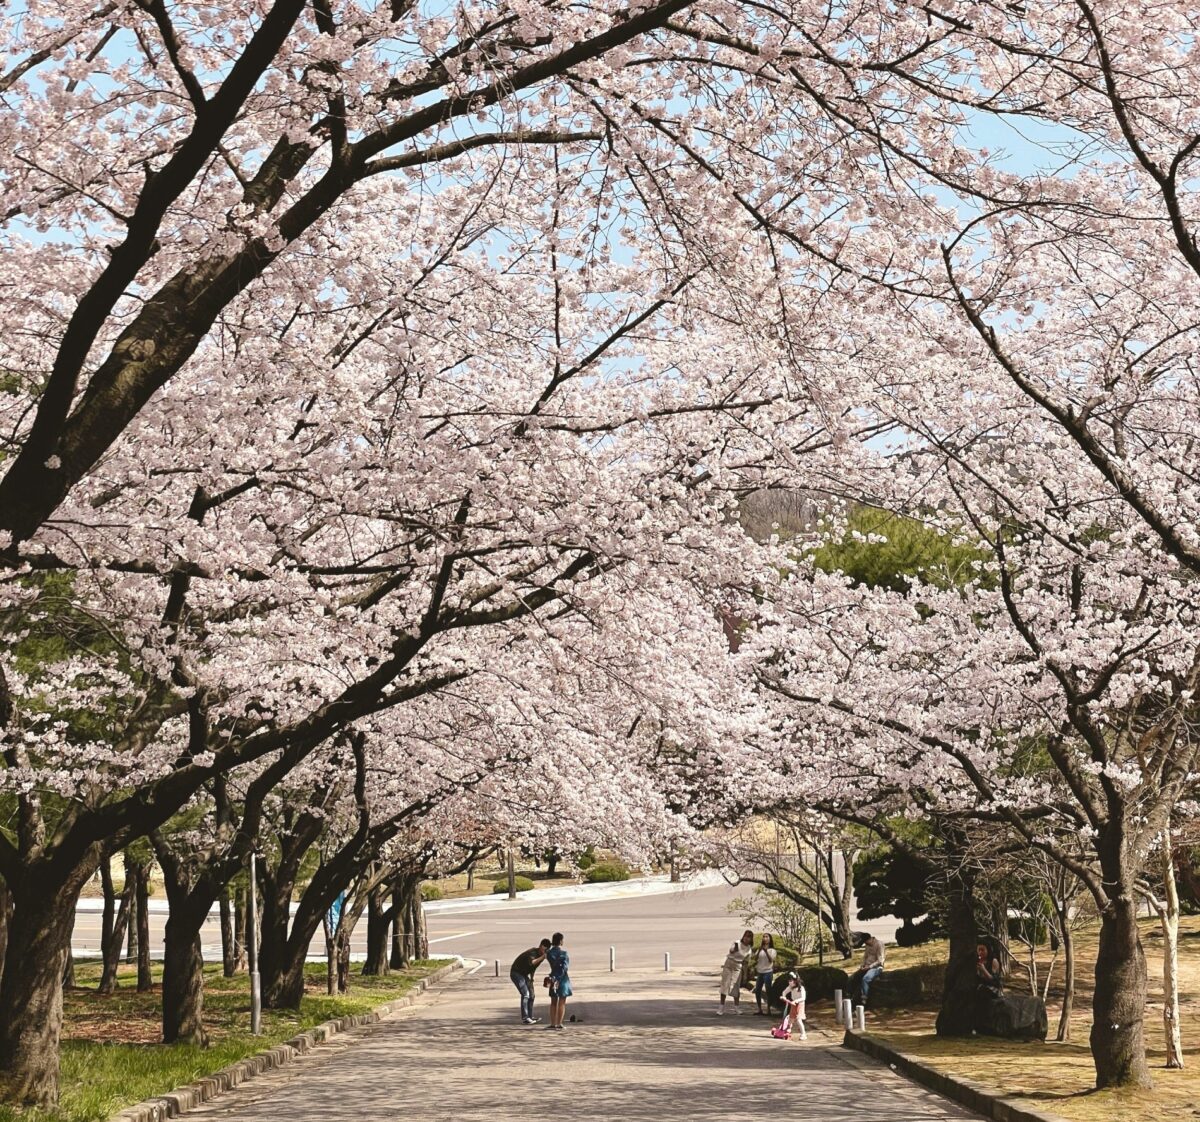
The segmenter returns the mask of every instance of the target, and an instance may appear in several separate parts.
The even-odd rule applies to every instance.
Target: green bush
[[[628,880],[631,875],[630,869],[623,862],[614,860],[594,864],[586,870],[584,880],[589,883],[615,882]]]
[[[534,888],[534,883],[530,878],[519,875],[515,877],[515,887],[517,892],[521,892],[530,890]],[[495,883],[492,890],[492,894],[507,894],[509,886],[507,877],[505,877]]]
[[[591,868],[596,862],[595,852],[593,847],[589,846],[576,859],[575,864],[580,871],[585,871]]]
[[[423,901],[434,901],[442,899],[443,892],[440,886],[435,882],[425,882],[420,887],[420,896]]]

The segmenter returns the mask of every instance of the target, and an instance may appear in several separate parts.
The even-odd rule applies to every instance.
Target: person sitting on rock
[[[849,989],[855,999],[854,1004],[866,1007],[870,986],[884,971],[886,952],[883,944],[875,935],[868,935],[864,945],[864,955],[861,967],[851,976]]]
[[[976,950],[976,974],[977,988],[981,995],[996,997],[1000,996],[1003,986],[999,961],[990,957],[988,947],[984,944],[978,944]]]

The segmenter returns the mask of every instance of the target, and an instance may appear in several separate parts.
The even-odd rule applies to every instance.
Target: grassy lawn
[[[1069,1043],[1054,1043],[1061,1006],[1062,963],[1060,958],[1049,996],[1050,1039],[1044,1044],[1008,1042],[984,1038],[945,1041],[932,1033],[936,1008],[871,1011],[868,1026],[871,1033],[887,1043],[932,1065],[1028,1100],[1029,1104],[1077,1122],[1174,1122],[1200,1118],[1200,916],[1181,919],[1180,948],[1181,1025],[1187,1066],[1182,1072],[1163,1069],[1165,1058],[1162,1012],[1162,943],[1157,920],[1143,922],[1142,937],[1146,950],[1150,992],[1145,1025],[1148,1056],[1155,1088],[1148,1092],[1092,1091],[1094,1075],[1088,1044],[1096,942],[1095,928],[1078,932],[1077,993]],[[888,965],[891,970],[931,960],[945,961],[946,943],[936,943],[918,948],[888,948]],[[1019,970],[1009,978],[1012,992],[1028,992],[1024,977]],[[1050,964],[1048,955],[1039,962],[1043,971]]]
[[[352,976],[349,995],[326,996],[324,964],[310,964],[307,992],[298,1013],[263,1010],[263,1035],[256,1037],[249,1032],[249,991],[247,975],[225,980],[218,966],[206,969],[205,1022],[212,1041],[208,1049],[185,1045],[165,1046],[159,1042],[159,989],[146,994],[136,994],[133,968],[121,972],[121,988],[109,998],[94,993],[99,967],[82,964],[76,972],[80,987],[66,992],[60,1108],[52,1112],[16,1112],[0,1107],[0,1122],[100,1122],[132,1104],[200,1078],[332,1018],[367,1011],[408,991],[418,980],[446,963],[421,961],[408,970],[381,977]]]

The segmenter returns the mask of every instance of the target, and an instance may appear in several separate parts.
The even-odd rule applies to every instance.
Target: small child
[[[798,1027],[799,1037],[802,1041],[807,1039],[805,1022],[806,1016],[806,991],[798,974],[793,970],[787,977],[787,983],[780,998],[784,1008],[784,1014],[781,1023],[771,1030],[772,1036],[778,1039],[790,1039],[793,1021]]]

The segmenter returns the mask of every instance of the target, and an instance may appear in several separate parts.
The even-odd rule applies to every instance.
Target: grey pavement
[[[499,958],[502,975],[517,952],[559,929],[568,934],[578,968],[607,969],[609,945],[615,946],[620,966],[630,969],[661,967],[665,951],[678,968],[717,968],[727,946],[743,928],[739,917],[728,913],[728,903],[736,897],[750,895],[753,888],[724,886],[686,889],[678,886],[659,894],[610,899],[581,899],[541,898],[538,890],[484,909],[457,912],[442,910],[427,913],[431,953],[482,959],[492,965]],[[78,912],[73,942],[77,954],[98,952],[101,917],[97,912]],[[215,914],[205,925],[202,936],[206,959],[220,959],[220,930]],[[150,915],[152,954],[161,958],[164,914],[154,912]],[[861,927],[889,939],[898,923],[894,920],[862,922]],[[356,928],[351,949],[357,953],[365,951],[366,921]],[[324,936],[319,932],[309,953],[318,957],[324,954]]]
[[[777,1041],[769,1036],[770,1018],[751,1015],[716,1017],[716,970],[705,973],[608,972],[572,971],[577,995],[567,1006],[582,1019],[559,1033],[517,1023],[517,994],[509,981],[483,972],[454,978],[382,1023],[346,1034],[288,1067],[267,1074],[188,1114],[188,1119],[233,1122],[274,1122],[284,1119],[330,1122],[419,1117],[425,1122],[502,1122],[558,1116],[577,1122],[718,1122],[782,1118],[828,1122],[936,1122],[979,1117],[905,1080],[886,1067],[841,1049],[827,1013],[815,1013],[808,1041]],[[539,1014],[547,1009],[539,988]]]

